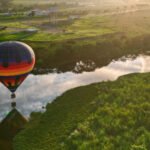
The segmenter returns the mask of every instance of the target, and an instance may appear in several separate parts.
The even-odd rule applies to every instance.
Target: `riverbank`
[[[124,33],[115,33],[113,34],[109,34],[89,39],[78,40],[78,39],[74,40],[70,40],[58,42],[27,42],[28,44],[32,46],[36,53],[37,60],[36,67],[39,68],[56,68],[60,71],[64,72],[68,71],[72,71],[75,66],[77,62],[81,61],[85,62],[90,60],[94,62],[98,68],[108,65],[112,60],[116,60],[123,56],[126,56],[131,55],[136,56],[139,54],[148,54],[148,50],[150,49],[150,42],[149,44],[150,35],[148,34],[129,39],[126,37]]]
[[[44,114],[38,113],[32,113],[30,123],[26,127],[26,129],[21,132],[14,140],[14,146],[15,150],[23,150],[30,149],[35,150],[64,149],[68,149],[72,148],[77,149],[87,149],[94,146],[96,150],[100,147],[110,149],[115,149],[118,147],[125,150],[130,149],[134,149],[140,147],[142,147],[148,150],[149,146],[150,135],[149,130],[149,111],[150,107],[149,100],[149,92],[150,88],[149,83],[149,73],[144,74],[134,74],[126,76],[120,78],[116,81],[112,82],[105,82],[94,84],[87,86],[77,88],[69,91],[64,94],[56,99],[52,104],[48,104],[47,110]]]

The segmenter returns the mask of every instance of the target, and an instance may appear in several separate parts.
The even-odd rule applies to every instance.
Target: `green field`
[[[85,18],[77,20],[73,22],[69,23],[71,21],[67,20],[66,19],[65,23],[60,26],[59,22],[58,25],[56,23],[56,27],[53,27],[51,22],[49,22],[49,20],[38,18],[40,19],[35,18],[35,21],[30,21],[26,22],[26,20],[24,20],[20,22],[19,23],[17,18],[17,20],[13,22],[5,21],[2,22],[1,26],[6,26],[9,28],[1,33],[0,32],[1,38],[0,36],[0,41],[3,41],[7,38],[3,38],[3,36],[7,37],[8,36],[7,40],[16,40],[16,38],[23,41],[53,41],[57,40],[60,41],[70,39],[86,38],[90,37],[94,37],[98,36],[112,33],[116,32],[116,30],[110,27],[104,27],[106,26],[100,23],[106,20],[104,19],[106,18],[99,17],[96,17],[92,18]],[[18,30],[29,29],[31,28],[35,28],[39,29],[39,32],[31,36],[30,36],[23,38],[16,35],[22,31],[18,31]],[[46,26],[47,24],[47,27],[44,31],[41,27],[45,25]],[[53,30],[55,30],[56,33],[55,34]]]
[[[13,3],[18,5],[22,4],[20,5],[31,5],[40,4],[38,5],[44,4],[48,4],[53,2],[50,0],[45,0],[47,1],[43,0],[44,1],[38,0],[31,0],[33,1],[29,0],[13,0]]]
[[[150,128],[149,116],[150,104],[149,97],[150,85],[149,79],[150,73],[146,74],[135,74],[119,78],[116,82],[105,82],[77,88],[69,91],[56,99],[53,103],[48,105],[46,113],[43,114],[33,113],[31,119],[30,123],[27,125],[25,130],[23,131],[15,138],[14,143],[15,150],[47,150],[51,149],[78,150],[99,150],[99,148],[104,150],[116,150],[116,146],[118,150],[126,150],[130,149],[135,150],[149,150],[150,144]]]
[[[144,11],[134,12],[123,14],[118,14],[107,16],[86,16],[73,20],[68,19],[70,18],[65,17],[60,19],[60,17],[56,18],[56,22],[54,25],[54,20],[47,17],[41,18],[43,17],[32,17],[34,18],[28,17],[18,16],[11,18],[13,17],[0,18],[1,22],[1,26],[7,26],[8,28],[4,31],[0,31],[0,41],[8,40],[12,40],[33,41],[54,41],[56,40],[61,41],[63,40],[74,39],[92,37],[97,37],[97,36],[120,32],[124,33],[127,38],[131,38],[147,34],[149,34],[150,16],[149,14],[148,16],[150,10],[146,10]],[[39,30],[39,32],[33,35],[29,36],[22,37],[18,36],[19,32],[22,32],[21,29],[29,29],[31,28],[35,28]],[[8,35],[8,38],[4,38],[7,37]]]
[[[65,32],[60,34],[60,33],[55,34],[51,34],[46,32],[41,32],[34,35],[25,39],[25,40],[34,41],[42,41],[40,40],[46,41],[65,40],[69,39],[69,40],[73,39],[84,38],[93,37],[108,34],[113,33],[116,31],[110,28],[104,27],[106,26],[101,25],[101,21],[102,23],[104,19],[99,17],[95,17],[97,18],[86,18],[78,20],[73,23],[69,26],[68,27],[66,26],[62,28],[65,28]]]

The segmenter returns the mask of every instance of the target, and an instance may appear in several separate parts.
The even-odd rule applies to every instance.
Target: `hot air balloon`
[[[16,97],[15,94],[15,92],[17,89],[25,79],[32,70],[35,64],[35,56],[33,51],[31,47],[26,44],[21,42],[11,41],[9,42],[4,42],[0,43],[0,81],[3,85],[9,89],[12,94],[11,93],[11,97],[12,99]]]

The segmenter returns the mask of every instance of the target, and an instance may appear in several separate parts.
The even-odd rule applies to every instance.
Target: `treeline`
[[[89,39],[88,38],[84,39],[79,39],[62,41],[50,42],[38,42],[24,41],[26,42],[30,45],[32,46],[36,53],[37,60],[36,67],[39,68],[56,68],[60,71],[64,72],[73,70],[77,62],[81,61],[85,62],[89,60],[90,60],[94,61],[98,68],[104,66],[108,65],[113,59],[118,59],[123,56],[132,55],[136,55],[146,53],[150,46],[149,42],[150,36],[146,35],[130,39],[129,39],[122,33],[113,33],[115,34],[110,34],[98,37],[94,37]],[[87,41],[89,42],[84,42]]]

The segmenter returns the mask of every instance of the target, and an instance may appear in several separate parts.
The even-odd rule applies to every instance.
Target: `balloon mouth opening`
[[[12,93],[11,95],[11,99],[15,99],[16,97],[15,93]]]

